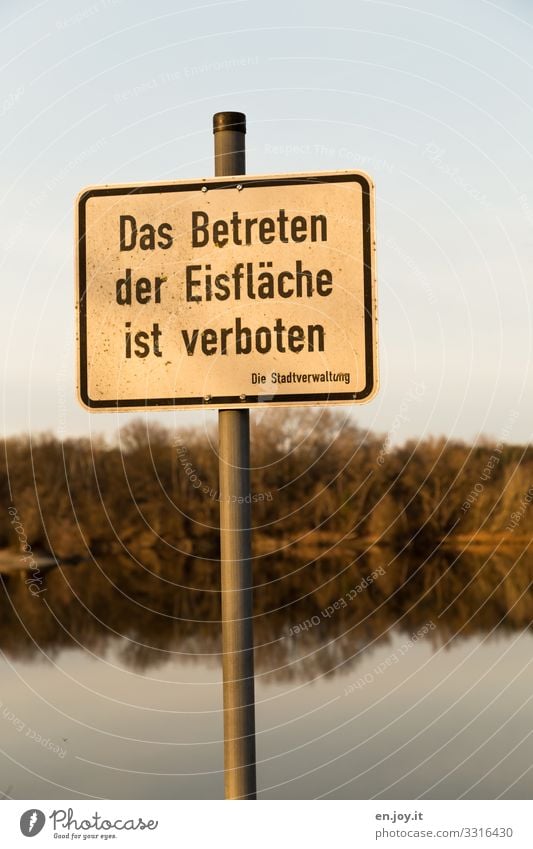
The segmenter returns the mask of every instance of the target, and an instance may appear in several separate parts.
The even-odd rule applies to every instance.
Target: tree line
[[[305,410],[273,409],[253,414],[251,492],[255,552],[269,553],[297,543],[303,547],[337,545],[340,541],[357,549],[383,545],[395,550],[432,551],[442,546],[491,545],[496,540],[520,546],[530,539],[533,531],[533,448],[484,438],[473,444],[442,438],[427,438],[392,447],[387,436],[360,429],[345,412],[322,408]],[[0,485],[6,505],[15,507],[31,550],[50,554],[61,560],[85,560],[102,553],[127,553],[156,568],[162,549],[203,557],[218,557],[219,497],[216,431],[201,427],[176,431],[138,419],[121,428],[116,438],[58,438],[52,434],[6,438],[0,464]],[[18,543],[7,509],[0,517],[0,547],[17,549]]]

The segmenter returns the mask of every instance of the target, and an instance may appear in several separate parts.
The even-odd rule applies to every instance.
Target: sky
[[[380,391],[372,402],[342,409],[363,427],[386,434],[395,442],[432,435],[475,441],[481,433],[513,442],[529,442],[533,427],[531,270],[533,250],[533,6],[525,0],[494,2],[343,0],[302,2],[239,0],[206,4],[165,0],[149,4],[131,0],[3,0],[0,9],[1,118],[0,159],[2,301],[0,337],[4,433],[51,431],[62,437],[114,432],[138,414],[91,414],[78,405],[76,389],[74,242],[74,200],[87,185],[195,179],[213,175],[212,113],[237,109],[247,115],[247,173],[269,174],[360,169],[375,181],[379,331]],[[172,428],[214,423],[217,412],[170,412],[145,414]]]

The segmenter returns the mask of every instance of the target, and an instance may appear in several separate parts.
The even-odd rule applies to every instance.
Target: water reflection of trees
[[[302,680],[355,667],[362,652],[384,641],[397,642],[397,630],[412,634],[427,622],[435,622],[432,640],[442,641],[530,627],[531,618],[533,557],[518,559],[498,553],[487,559],[465,553],[458,557],[442,555],[426,563],[420,558],[399,558],[381,548],[351,561],[350,556],[331,555],[300,562],[287,558],[262,558],[255,563],[255,631],[257,672],[273,680]],[[151,570],[129,560],[118,558],[50,570],[43,578],[38,597],[30,593],[23,574],[4,575],[0,603],[0,648],[9,658],[29,661],[79,647],[102,657],[112,646],[126,665],[139,671],[160,664],[174,656],[194,662],[218,663],[220,644],[218,563],[211,561],[165,555]],[[383,570],[368,587],[348,600],[364,578]],[[347,601],[326,617],[322,612],[343,598]]]

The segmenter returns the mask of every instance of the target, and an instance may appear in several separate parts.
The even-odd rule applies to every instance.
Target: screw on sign
[[[258,406],[362,403],[371,399],[377,390],[377,332],[373,222],[373,183],[366,174],[354,172],[245,176],[245,116],[235,111],[214,115],[215,178],[181,182],[89,187],[81,192],[77,201],[78,391],[81,403],[92,411],[211,408],[219,409],[219,450],[225,781],[226,798],[254,799],[256,794],[251,545],[249,407]]]

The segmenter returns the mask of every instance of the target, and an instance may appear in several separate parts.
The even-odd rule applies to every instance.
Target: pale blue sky
[[[497,436],[507,427],[510,441],[529,441],[533,426],[531,269],[533,242],[533,7],[525,0],[507,2],[419,0],[407,4],[369,0],[289,3],[285,0],[200,3],[161,0],[148,4],[132,0],[51,0],[39,3],[4,0],[0,9],[0,61],[2,77],[0,116],[3,311],[0,342],[4,376],[4,426],[7,433],[50,430],[63,434],[113,432],[129,415],[89,414],[79,407],[75,394],[73,224],[73,203],[78,190],[89,184],[195,178],[213,174],[211,115],[222,108],[246,112],[248,173],[271,173],[361,168],[376,182],[381,391],[374,401],[351,409],[359,424],[403,438],[431,433],[470,439],[482,432]],[[215,420],[216,414],[172,412],[148,415],[171,426]]]

